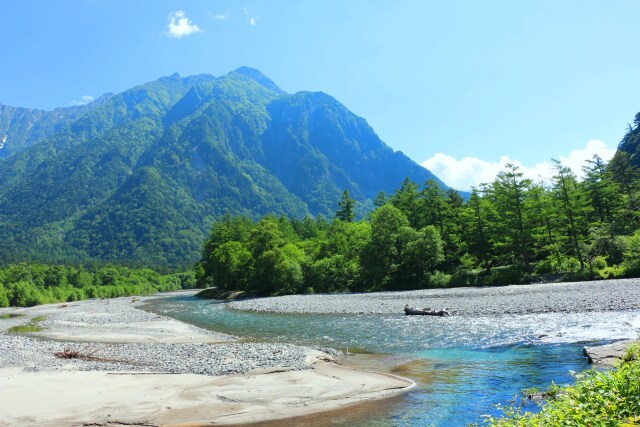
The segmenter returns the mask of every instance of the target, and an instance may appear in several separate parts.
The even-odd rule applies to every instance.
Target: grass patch
[[[23,314],[11,313],[6,313],[1,315],[0,316],[0,320],[5,320],[24,316]]]
[[[29,324],[17,326],[12,327],[8,329],[8,332],[13,333],[23,333],[38,332],[43,330],[43,328],[37,324],[31,323],[29,323]]]
[[[29,333],[42,331],[44,328],[38,324],[47,318],[43,316],[36,316],[31,319],[30,322],[24,325],[15,326],[8,329],[8,333]]]

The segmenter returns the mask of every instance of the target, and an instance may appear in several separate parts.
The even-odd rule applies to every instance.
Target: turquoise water
[[[563,384],[573,382],[571,371],[578,372],[589,367],[581,351],[584,343],[607,342],[615,339],[636,337],[640,317],[638,312],[619,312],[575,314],[511,315],[490,318],[455,316],[449,318],[395,315],[309,315],[242,312],[230,309],[224,304],[188,297],[174,297],[155,300],[149,308],[153,311],[209,329],[238,335],[248,340],[281,341],[317,347],[331,347],[358,353],[371,352],[378,354],[373,365],[416,380],[417,386],[413,390],[362,414],[347,414],[313,421],[318,425],[392,425],[463,426],[474,422],[481,423],[483,414],[499,415],[496,404],[506,404],[524,388],[546,388],[553,382]],[[536,411],[536,404],[528,403],[526,409]]]

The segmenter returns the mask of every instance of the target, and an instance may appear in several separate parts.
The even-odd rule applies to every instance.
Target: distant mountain
[[[628,132],[626,133],[618,147],[618,151],[627,154],[630,163],[637,168],[640,168],[640,112],[635,115],[634,124],[629,126]]]
[[[221,77],[201,75],[182,78],[177,74],[138,86],[117,95],[107,95],[88,105],[45,111],[0,106],[0,256],[5,262],[28,258],[46,260],[93,260],[170,265],[191,263],[199,257],[200,246],[213,219],[227,212],[256,218],[268,213],[301,217],[307,214],[333,216],[342,191],[346,188],[364,211],[371,208],[373,198],[381,191],[392,193],[406,176],[421,184],[432,178],[445,187],[439,179],[400,152],[396,152],[381,141],[367,122],[324,93],[303,92],[289,95],[257,70],[243,67]]]
[[[87,112],[111,98],[113,94],[107,94],[87,105],[75,106],[60,108],[50,111],[7,106],[0,103],[0,159],[7,157],[20,151],[59,132],[63,127],[71,123]]]

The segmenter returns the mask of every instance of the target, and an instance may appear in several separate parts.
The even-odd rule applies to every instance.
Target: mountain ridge
[[[308,215],[332,216],[343,191],[348,190],[363,212],[372,209],[372,200],[381,190],[391,194],[407,176],[419,184],[431,179],[446,187],[438,178],[400,152],[396,152],[381,140],[367,122],[329,95],[319,92],[286,93],[258,70],[243,66],[218,78],[207,74],[183,77],[175,73],[80,107],[69,107],[74,114],[56,121],[52,116],[45,122],[49,131],[34,139],[24,126],[11,128],[23,139],[22,145],[0,158],[0,255],[12,259],[92,260],[169,265],[190,263],[199,258],[200,245],[213,219],[229,213],[257,218],[269,213],[297,217]]]

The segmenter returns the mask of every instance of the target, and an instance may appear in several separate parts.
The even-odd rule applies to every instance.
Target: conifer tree
[[[355,216],[355,200],[350,198],[348,190],[344,190],[341,200],[339,203],[339,207],[336,213],[336,218],[344,222],[352,222]]]

